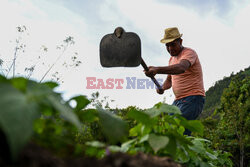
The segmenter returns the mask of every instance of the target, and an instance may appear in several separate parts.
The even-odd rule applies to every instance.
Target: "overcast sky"
[[[147,79],[143,72],[143,68],[139,66],[135,68],[102,68],[99,61],[99,47],[100,41],[104,35],[112,33],[116,27],[121,26],[128,32],[135,32],[140,36],[142,45],[142,57],[148,65],[159,66],[167,65],[170,56],[166,51],[165,46],[159,42],[164,34],[164,29],[170,27],[178,27],[183,36],[183,45],[192,48],[197,52],[203,68],[204,84],[206,90],[214,84],[217,80],[248,67],[250,63],[250,52],[249,48],[250,38],[250,24],[249,20],[250,14],[250,0],[244,0],[237,1],[229,0],[208,0],[206,1],[194,0],[90,0],[42,0],[0,0],[0,18],[1,22],[0,41],[0,57],[4,62],[1,68],[5,68],[10,65],[14,55],[15,41],[18,35],[16,32],[16,26],[26,25],[28,34],[22,38],[27,46],[24,53],[19,53],[17,60],[18,61],[17,68],[18,72],[23,73],[24,68],[36,63],[37,65],[32,78],[39,80],[60,53],[56,48],[67,36],[73,36],[76,44],[67,49],[60,61],[65,61],[69,62],[70,56],[76,52],[78,53],[77,58],[83,63],[77,68],[71,68],[65,69],[59,61],[48,75],[46,79],[50,78],[52,73],[59,70],[60,76],[64,81],[59,90],[64,93],[66,98],[81,94],[85,95],[89,97],[91,93],[99,91],[102,96],[109,96],[109,99],[116,100],[110,105],[113,107],[125,107],[131,105],[135,105],[142,108],[148,108],[161,101],[165,98],[167,103],[171,104],[174,99],[172,90],[165,91],[164,95],[158,95],[154,89],[126,89],[127,84],[126,77],[136,77],[137,81],[141,79]],[[105,81],[109,78],[120,79],[124,79],[123,89],[87,89],[87,77],[94,77]],[[44,56],[42,61],[45,65],[40,64],[35,61],[38,56]],[[42,53],[40,49],[43,44],[48,48],[48,53]],[[165,79],[166,75],[157,75],[156,78]]]

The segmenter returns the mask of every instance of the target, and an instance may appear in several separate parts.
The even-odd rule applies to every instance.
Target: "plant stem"
[[[16,62],[17,54],[18,46],[17,46],[16,46],[14,55],[13,66],[13,79],[15,76],[15,70]],[[18,45],[18,43],[16,44]]]
[[[11,65],[8,69],[8,71],[6,75],[7,78],[8,76],[9,72],[10,73],[12,66],[13,68],[13,78],[15,75],[15,63],[17,55],[18,45],[19,41],[17,41],[17,44],[15,48],[14,58]]]
[[[68,43],[64,48],[62,53],[58,56],[56,60],[45,73],[39,82],[40,84],[46,76],[58,61],[62,56],[63,55],[65,51],[68,46]]]

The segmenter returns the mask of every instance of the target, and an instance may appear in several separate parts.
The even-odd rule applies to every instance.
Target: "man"
[[[203,77],[201,65],[198,57],[195,51],[182,45],[182,38],[181,40],[182,35],[176,27],[172,27],[174,28],[169,28],[165,29],[164,37],[160,42],[165,44],[167,50],[171,56],[169,60],[169,66],[157,67],[150,66],[148,71],[144,71],[147,76],[154,76],[157,74],[168,74],[166,79],[162,86],[162,90],[157,89],[157,93],[163,94],[165,90],[172,88],[175,95],[175,100],[172,104],[176,106],[182,111],[182,116],[189,120],[195,120],[199,115],[202,111],[204,103],[205,93],[203,83]],[[184,134],[189,135],[192,133],[188,130],[185,130]]]

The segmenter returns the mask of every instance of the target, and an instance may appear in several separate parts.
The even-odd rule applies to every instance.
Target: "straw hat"
[[[172,27],[174,28],[169,28],[165,29],[165,32],[163,40],[162,38],[160,42],[163,43],[169,43],[173,41],[178,38],[182,37],[182,34],[179,33],[179,31],[177,27]]]

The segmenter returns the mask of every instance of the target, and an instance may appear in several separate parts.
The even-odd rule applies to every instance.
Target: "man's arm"
[[[169,89],[173,86],[172,85],[171,75],[168,75],[162,86],[162,90],[157,89],[157,93],[159,94],[163,94],[165,90]]]
[[[149,71],[145,71],[145,73],[148,77],[155,76],[157,74],[169,74],[174,75],[184,73],[191,65],[191,64],[188,60],[184,59],[182,60],[181,60],[179,64],[169,65],[171,66],[157,67],[153,67],[151,66],[149,67]]]
[[[162,86],[163,90],[166,90],[171,88],[172,86],[172,84],[171,75],[168,75]]]

